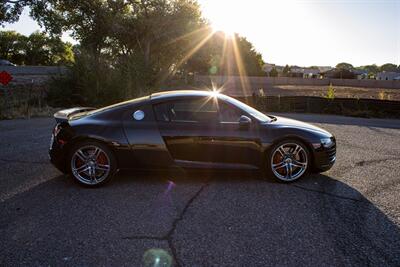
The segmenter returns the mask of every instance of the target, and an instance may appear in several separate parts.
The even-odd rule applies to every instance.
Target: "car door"
[[[259,124],[257,120],[247,113],[239,108],[219,98],[218,106],[219,112],[219,120],[217,128],[217,134],[213,137],[214,151],[216,152],[215,156],[215,160],[222,163],[233,167],[254,169],[260,167],[262,163],[262,147],[259,129]],[[245,116],[251,120],[251,122],[245,125],[241,125],[239,122],[241,116]]]
[[[160,133],[168,149],[176,164],[185,167],[207,167],[215,161],[213,142],[213,137],[217,135],[218,127],[218,113],[216,100],[208,97],[188,97],[175,100],[171,100],[161,103],[155,104],[154,109]]]

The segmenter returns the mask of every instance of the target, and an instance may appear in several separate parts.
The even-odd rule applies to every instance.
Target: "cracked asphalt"
[[[121,174],[104,187],[93,189],[82,188],[49,164],[47,154],[53,120],[48,118],[25,120],[0,121],[0,266],[300,266],[400,266],[400,176],[398,171],[400,163],[400,120],[363,119],[347,117],[299,114],[286,114],[286,116],[311,122],[330,131],[336,136],[338,144],[337,161],[333,169],[325,173],[312,175],[298,182],[288,185],[260,180],[258,173],[184,173],[174,175],[143,173]]]

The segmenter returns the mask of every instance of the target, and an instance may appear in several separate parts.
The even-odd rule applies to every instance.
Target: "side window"
[[[222,101],[220,101],[219,104],[219,116],[220,122],[229,122],[229,123],[233,122],[237,123],[242,115],[245,115],[242,113],[244,112],[239,109]]]
[[[154,106],[157,121],[174,122],[206,122],[217,121],[218,115],[218,111],[216,102],[212,99],[188,99],[168,102],[159,104]]]
[[[157,122],[158,121],[162,121],[166,122],[170,121],[169,112],[169,103],[162,103],[164,104],[159,104],[154,106],[154,109]]]

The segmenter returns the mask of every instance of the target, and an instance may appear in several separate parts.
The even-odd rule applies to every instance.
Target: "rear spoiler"
[[[67,122],[70,117],[71,116],[78,113],[82,112],[91,111],[89,110],[94,110],[97,108],[87,107],[77,107],[73,108],[62,110],[59,111],[54,114],[54,117],[57,123],[66,122]]]

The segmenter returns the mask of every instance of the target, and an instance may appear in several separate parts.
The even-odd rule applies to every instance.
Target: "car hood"
[[[273,116],[277,119],[271,122],[274,126],[281,127],[289,127],[298,128],[309,131],[314,132],[327,137],[332,137],[332,134],[325,130],[319,127],[315,126],[311,124],[296,120],[283,117],[279,116]]]

